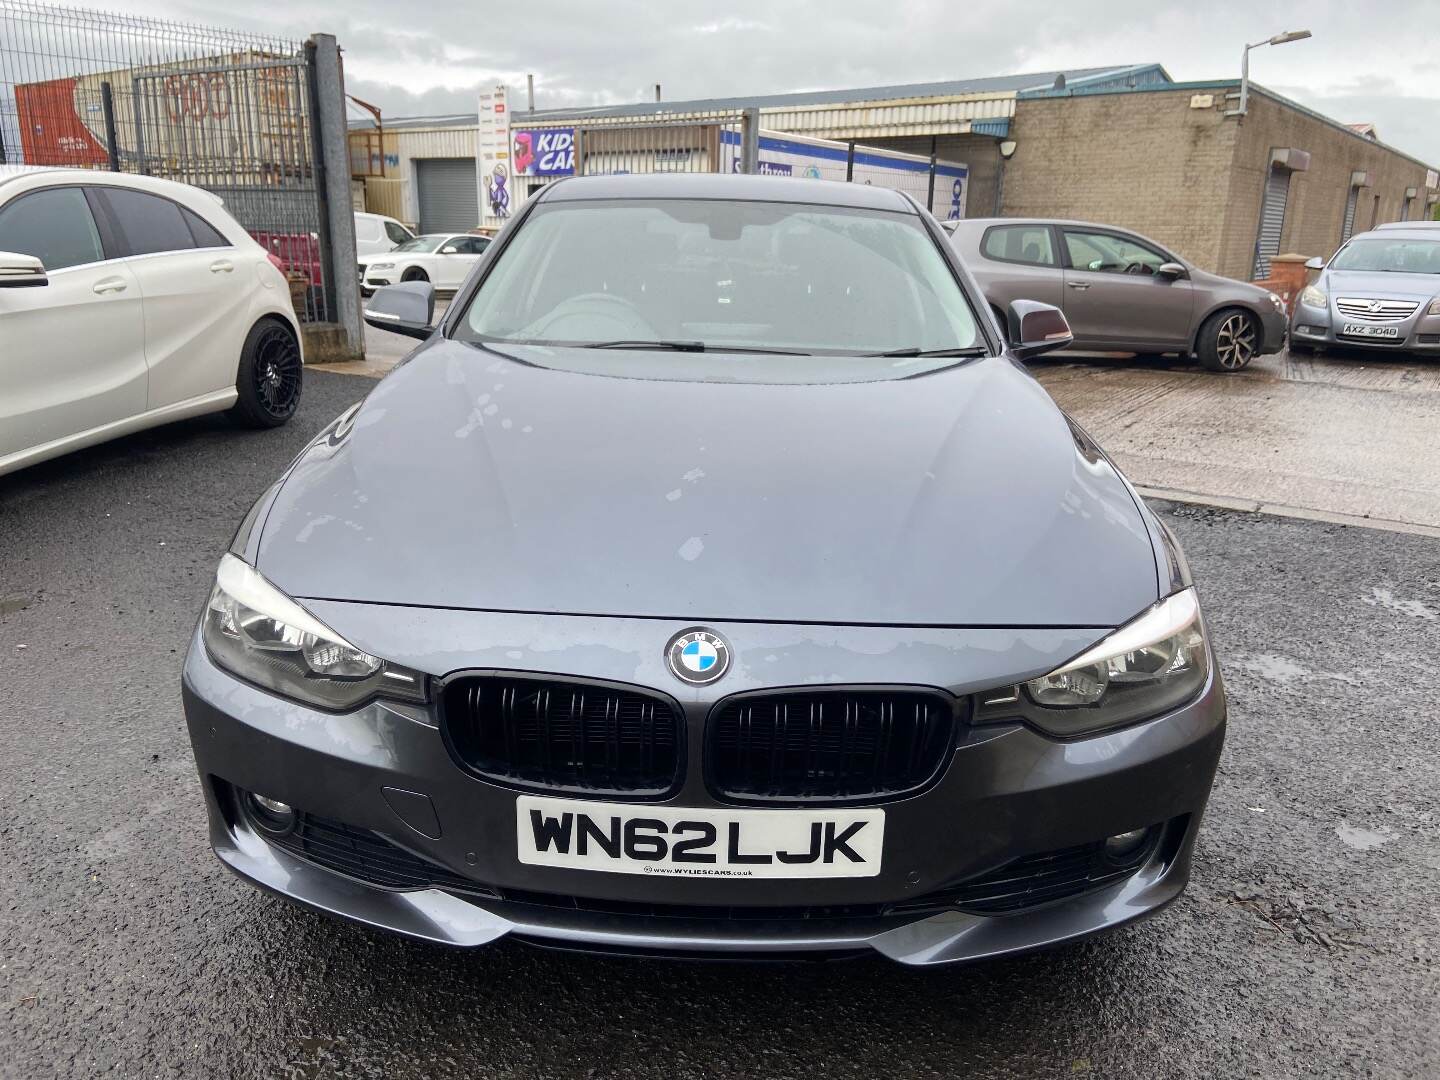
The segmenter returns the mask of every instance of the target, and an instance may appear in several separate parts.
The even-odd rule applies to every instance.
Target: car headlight
[[[370,264],[370,270],[391,270],[394,266],[394,262],[378,262]]]
[[[1270,292],[1268,295],[1270,300],[1277,310],[1282,313],[1286,312],[1286,307],[1284,299],[1278,293]]]
[[[1309,285],[1300,294],[1300,302],[1311,307],[1328,308],[1328,298],[1326,293],[1315,285]]]
[[[983,722],[1023,719],[1051,735],[1063,738],[1085,734],[1164,714],[1199,694],[1209,674],[1209,661],[1198,602],[1193,588],[1187,588],[1166,598],[1077,657],[1053,671],[1007,691],[983,696],[976,720]]]
[[[427,700],[427,683],[425,675],[390,663],[356,648],[267,581],[258,571],[228,552],[221,560],[202,624],[203,641],[215,662],[237,676],[276,693],[327,710],[350,710],[379,695],[415,703]]]
[[[1429,316],[1433,316],[1440,315],[1440,297],[1436,297],[1430,304],[1426,313]]]

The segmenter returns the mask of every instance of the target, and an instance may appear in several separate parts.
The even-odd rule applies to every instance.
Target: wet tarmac
[[[1031,367],[1053,397],[1090,433],[1138,486],[1188,497],[1218,497],[1228,505],[1259,506],[1282,513],[1297,510],[1416,526],[1440,534],[1440,360],[1379,358],[1360,352],[1339,352],[1313,357],[1267,356],[1234,376],[1218,374],[1178,361],[1052,359]]]

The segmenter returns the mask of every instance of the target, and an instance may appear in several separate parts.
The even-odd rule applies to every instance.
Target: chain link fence
[[[334,285],[321,172],[313,58],[304,42],[160,19],[54,6],[29,0],[0,0],[0,163],[112,170],[157,176],[205,188],[221,198],[232,215],[284,265],[301,321],[330,322],[334,317]]]

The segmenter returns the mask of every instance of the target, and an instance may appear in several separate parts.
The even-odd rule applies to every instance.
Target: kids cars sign
[[[517,129],[513,134],[513,155],[512,164],[516,175],[549,177],[573,174],[575,170],[574,153],[574,128],[569,128]]]

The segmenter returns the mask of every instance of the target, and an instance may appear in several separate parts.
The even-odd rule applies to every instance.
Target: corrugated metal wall
[[[762,128],[842,140],[855,139],[860,141],[920,134],[965,134],[971,131],[971,121],[1011,118],[1015,110],[1015,96],[1011,94],[1000,96],[994,95],[909,99],[838,106],[814,106],[784,109],[762,109]]]
[[[384,208],[369,206],[370,212],[383,213],[397,218],[413,228],[418,228],[420,223],[419,195],[415,181],[416,172],[414,163],[416,159],[450,159],[467,158],[474,162],[477,152],[477,129],[475,123],[465,127],[407,129],[403,128],[387,129],[385,142],[388,149],[393,131],[399,159],[398,171],[389,170],[388,179],[400,182],[401,190],[398,196],[389,192]],[[475,198],[478,205],[478,184]]]

